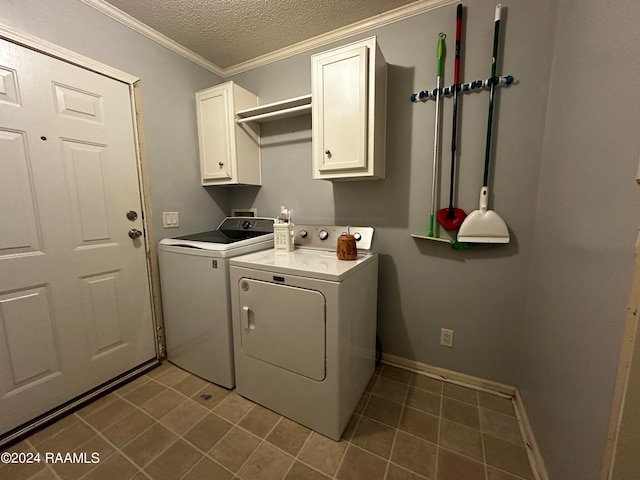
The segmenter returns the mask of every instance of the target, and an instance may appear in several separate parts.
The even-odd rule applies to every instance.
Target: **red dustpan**
[[[461,209],[453,207],[453,201],[455,178],[456,145],[457,127],[458,91],[460,89],[459,78],[461,33],[462,13],[462,4],[458,4],[456,18],[456,41],[454,71],[453,100],[453,120],[452,131],[451,154],[451,171],[449,201],[449,207],[441,209],[437,212],[437,220],[444,229],[448,231],[457,230],[465,219],[466,213]]]

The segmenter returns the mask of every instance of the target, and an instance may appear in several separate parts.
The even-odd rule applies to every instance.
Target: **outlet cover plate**
[[[441,346],[445,346],[451,348],[453,348],[454,336],[454,331],[450,329],[441,328],[440,337],[440,344]]]

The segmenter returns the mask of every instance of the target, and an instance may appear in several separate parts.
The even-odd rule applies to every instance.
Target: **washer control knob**
[[[251,226],[251,222],[247,220],[246,220],[241,223],[241,227],[244,229],[249,229]]]
[[[362,237],[360,233],[356,232],[353,235],[356,241],[360,241]]]
[[[321,240],[325,240],[328,238],[329,234],[326,230],[321,230],[318,235],[320,239]]]
[[[305,238],[308,236],[308,232],[305,230],[301,230],[299,233],[300,237]]]

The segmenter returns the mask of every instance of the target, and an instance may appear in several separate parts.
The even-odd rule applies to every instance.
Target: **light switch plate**
[[[179,213],[177,212],[163,212],[163,228],[178,228],[179,226]]]

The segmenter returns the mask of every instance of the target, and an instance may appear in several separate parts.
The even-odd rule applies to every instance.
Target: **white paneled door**
[[[144,238],[129,238],[130,229],[143,231],[131,98],[129,85],[0,39],[0,412],[0,435],[156,356]],[[137,219],[129,220],[127,212],[136,212]]]

